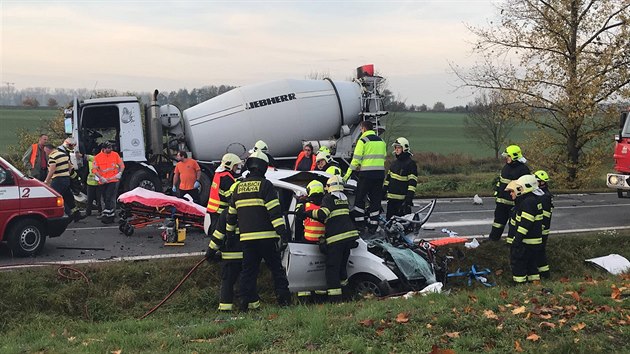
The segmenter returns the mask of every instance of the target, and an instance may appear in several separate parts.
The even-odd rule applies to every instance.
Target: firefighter
[[[220,166],[215,171],[209,195],[207,207],[207,212],[210,216],[211,223],[207,234],[212,235],[217,223],[220,214],[228,205],[230,192],[229,194],[230,187],[234,184],[237,171],[242,162],[238,156],[232,153],[227,153],[222,158]]]
[[[259,308],[260,304],[257,292],[257,279],[261,260],[264,259],[266,265],[271,271],[278,303],[282,306],[290,305],[291,300],[286,273],[281,261],[281,252],[278,242],[279,237],[284,248],[290,239],[290,230],[286,226],[283,218],[277,193],[272,183],[264,178],[268,165],[267,156],[261,151],[254,151],[245,162],[250,174],[240,182],[233,193],[229,204],[226,231],[232,232],[239,228],[243,252],[243,259],[240,286],[242,296],[240,309],[244,311]]]
[[[415,194],[417,183],[417,167],[416,162],[412,160],[409,141],[403,137],[399,137],[392,145],[394,148],[394,154],[397,158],[391,165],[386,177],[383,188],[383,194],[387,200],[387,208],[386,219],[389,220],[393,215],[401,216],[411,212],[411,208]]]
[[[538,184],[535,175],[527,174],[514,181],[512,181],[506,186],[505,191],[510,193],[511,198],[515,203],[513,214],[508,230],[508,242],[511,243],[510,254],[510,261],[514,283],[524,283],[528,281],[539,281],[540,277],[538,269],[538,263],[543,246],[542,232],[543,216],[543,209],[541,201],[539,197],[545,194],[538,188]]]
[[[317,170],[323,171],[332,175],[341,175],[341,170],[338,164],[335,162],[330,154],[322,151],[317,154],[316,158]]]
[[[48,159],[48,172],[44,182],[49,185],[63,197],[64,203],[64,209],[65,213],[76,221],[81,219],[80,213],[75,203],[74,196],[71,189],[71,176],[76,173],[72,164],[69,151],[72,151],[77,142],[72,138],[68,138],[64,140],[63,144],[52,151]]]
[[[219,250],[222,263],[221,269],[222,278],[218,311],[230,311],[234,309],[234,288],[242,269],[242,264],[243,254],[238,229],[231,232],[226,232],[226,221],[228,213],[228,209],[224,208],[218,217],[216,229],[211,235],[211,239],[206,254],[206,259],[211,262]],[[235,182],[231,186],[227,194],[230,196],[239,182]]]
[[[501,155],[506,158],[506,163],[502,169],[497,182],[494,194],[496,203],[494,215],[494,219],[489,237],[491,240],[498,241],[501,237],[509,217],[511,209],[514,207],[514,201],[510,198],[510,194],[504,189],[511,181],[516,180],[520,177],[531,173],[529,169],[525,164],[527,160],[523,156],[522,152],[519,146],[515,145],[509,145]]]
[[[97,154],[94,158],[92,171],[97,179],[98,178],[104,205],[102,212],[101,222],[106,224],[114,222],[118,184],[124,170],[124,164],[117,152],[113,151],[113,145],[109,142],[103,142],[101,152]]]
[[[386,154],[386,144],[376,133],[373,129],[373,124],[368,121],[361,121],[361,134],[357,142],[354,150],[353,157],[347,172],[343,178],[344,182],[348,180],[353,172],[358,172],[358,178],[355,201],[353,211],[355,223],[359,229],[363,229],[365,224],[366,216],[369,217],[368,224],[368,231],[372,233],[376,232],[378,225],[378,220],[381,208],[382,190],[384,179],[384,166]],[[370,204],[369,209],[367,214],[365,207],[366,203],[365,198],[369,196]]]
[[[325,224],[325,231],[324,238],[320,239],[320,248],[326,256],[326,279],[328,299],[332,302],[336,302],[342,300],[342,287],[348,284],[347,273],[347,264],[351,249],[357,247],[358,232],[355,228],[350,216],[348,200],[346,196],[343,192],[344,188],[344,182],[341,176],[334,175],[328,179],[326,187],[328,193],[323,197],[320,209],[305,210],[305,216],[319,220]]]
[[[542,278],[550,278],[550,269],[546,254],[546,246],[550,229],[553,206],[553,196],[548,187],[548,183],[550,179],[548,173],[543,170],[539,170],[534,173],[538,182],[540,188],[544,194],[540,197],[543,210],[543,221],[542,238],[543,242],[539,260],[538,263],[538,269],[539,273]]]
[[[258,140],[255,144],[253,148],[249,150],[250,155],[251,154],[257,151],[262,151],[266,156],[268,160],[268,167],[276,168],[275,159],[269,154],[268,149],[269,151],[268,146],[264,141],[260,140]]]

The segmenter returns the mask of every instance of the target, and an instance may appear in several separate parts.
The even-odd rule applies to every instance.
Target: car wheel
[[[38,254],[43,248],[46,240],[44,231],[44,227],[42,223],[34,219],[22,219],[15,222],[8,231],[8,244],[14,255],[25,257]]]
[[[162,192],[162,185],[159,177],[152,172],[145,169],[137,169],[132,171],[130,175],[127,180],[127,184],[125,190],[129,191],[135,189],[136,187],[140,187],[148,190]]]
[[[378,297],[386,296],[390,294],[391,290],[387,283],[382,281],[376,277],[372,275],[368,274],[360,274],[350,279],[351,288],[356,296],[364,297],[370,295]]]

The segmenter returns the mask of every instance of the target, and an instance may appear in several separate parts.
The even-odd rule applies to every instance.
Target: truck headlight
[[[616,185],[618,184],[620,180],[619,180],[618,176],[614,175],[610,175],[608,178],[608,183],[612,185]]]

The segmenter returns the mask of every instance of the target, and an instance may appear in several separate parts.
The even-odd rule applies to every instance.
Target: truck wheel
[[[206,206],[208,202],[211,185],[212,182],[211,177],[206,174],[202,171],[199,181],[201,185],[200,191],[199,194],[199,201],[202,206]]]
[[[144,169],[137,169],[132,172],[128,179],[126,189],[127,191],[135,189],[136,187],[140,187],[148,190],[162,192],[162,187],[161,182],[158,176],[151,172]]]
[[[360,274],[350,279],[350,284],[353,291],[354,295],[358,296],[363,297],[367,295],[372,295],[377,297],[388,296],[391,290],[388,285],[380,280],[376,277],[372,275],[368,274]]]
[[[44,227],[42,223],[34,219],[22,219],[15,222],[8,231],[8,244],[14,255],[23,257],[32,256],[38,254],[43,248],[46,240],[44,231]]]

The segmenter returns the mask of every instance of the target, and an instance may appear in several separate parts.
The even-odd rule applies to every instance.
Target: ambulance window
[[[3,168],[0,167],[0,185],[13,185],[14,183],[11,173]]]

